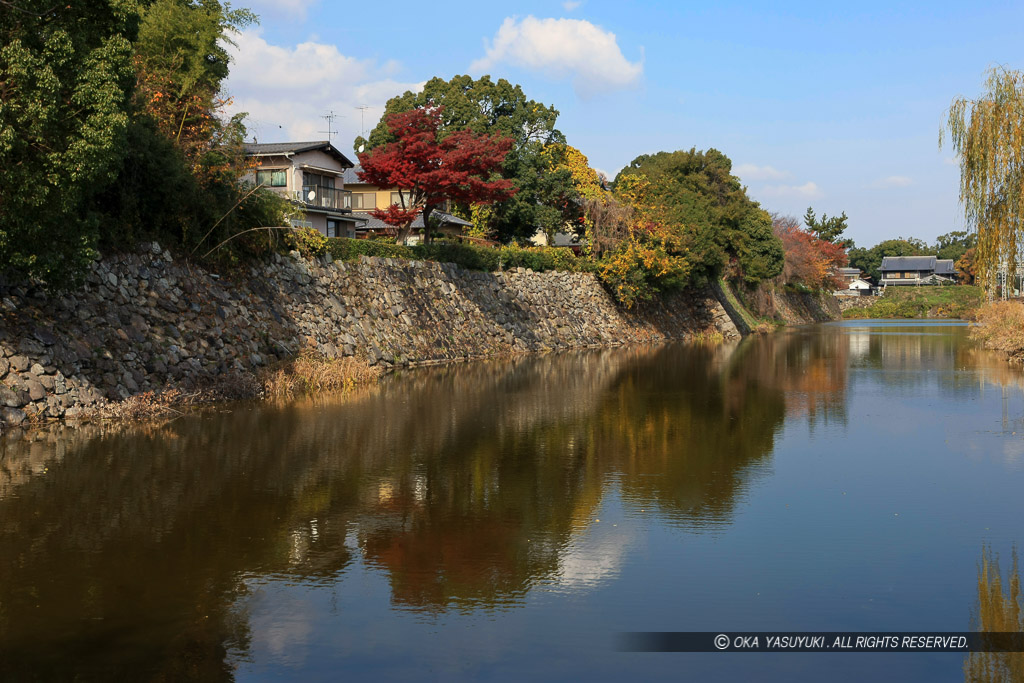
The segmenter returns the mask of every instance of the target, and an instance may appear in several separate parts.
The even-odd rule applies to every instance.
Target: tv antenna
[[[318,132],[327,134],[329,143],[333,137],[332,136],[337,132],[333,130],[333,119],[344,116],[336,114],[332,109],[327,115],[323,115],[320,117],[327,121],[327,131],[318,131]]]
[[[366,131],[365,130],[365,111],[373,107],[365,105],[361,105],[354,108],[360,110],[361,114],[361,136],[365,138]]]

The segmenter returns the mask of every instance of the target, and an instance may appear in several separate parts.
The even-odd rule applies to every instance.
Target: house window
[[[353,193],[352,198],[352,208],[358,210],[370,210],[376,208],[376,193],[370,192],[366,193]]]
[[[901,272],[893,272],[889,275],[894,279],[899,279],[903,276]]]
[[[329,238],[331,238],[340,236],[339,233],[338,221],[329,219],[327,220],[326,235]]]
[[[258,170],[256,176],[257,184],[272,187],[287,187],[287,169],[273,169],[271,170]]]
[[[402,192],[391,192],[391,204],[396,204],[404,208],[410,208],[412,203],[411,192],[409,191],[404,191]]]
[[[316,186],[328,188],[335,188],[335,177],[307,172],[303,172],[303,184],[306,186]]]

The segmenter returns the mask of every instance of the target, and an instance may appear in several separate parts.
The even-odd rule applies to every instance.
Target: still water
[[[1006,579],[1013,549],[1024,544],[1024,384],[1021,374],[968,342],[968,327],[955,323],[854,321],[792,330],[721,347],[667,346],[604,350],[412,371],[348,396],[282,405],[237,404],[155,425],[61,429],[0,443],[0,678],[15,680],[652,680],[964,681],[962,654],[657,654],[618,652],[618,634],[627,631],[967,631],[979,613],[979,566],[986,548],[999,557]]]

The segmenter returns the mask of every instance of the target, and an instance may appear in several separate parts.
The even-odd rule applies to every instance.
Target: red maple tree
[[[363,182],[383,188],[397,188],[402,202],[369,212],[375,217],[399,228],[397,243],[403,243],[410,233],[413,221],[422,213],[424,226],[429,226],[430,214],[447,200],[463,203],[486,204],[511,198],[517,190],[510,179],[490,179],[500,167],[513,143],[512,139],[460,130],[441,136],[441,107],[426,109],[416,109],[387,116],[386,124],[395,141],[358,155],[362,170],[358,175]],[[430,242],[430,229],[425,231],[425,241]]]
[[[847,256],[842,245],[823,240],[806,230],[802,229],[796,220],[788,216],[780,217],[776,216],[773,221],[773,230],[783,243],[785,254],[784,267],[782,277],[786,283],[801,283],[813,289],[836,289],[841,286],[841,280],[838,276],[837,269],[847,264]]]

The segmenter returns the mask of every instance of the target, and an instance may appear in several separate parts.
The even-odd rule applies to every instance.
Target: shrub
[[[615,298],[627,308],[631,308],[640,301],[650,300],[659,292],[680,287],[687,282],[691,268],[685,257],[669,253],[663,240],[636,231],[613,252],[607,255],[598,265],[598,274]]]
[[[296,250],[305,257],[310,258],[322,255],[328,251],[328,239],[315,229],[307,227],[286,231],[285,241],[286,245]]]
[[[982,342],[986,347],[1000,351],[1018,359],[1024,356],[1024,305],[1018,302],[1008,301],[996,301],[984,305],[976,311],[979,325],[973,328],[972,336]]]
[[[490,272],[499,269],[499,257],[497,249],[449,241],[438,240],[428,245],[418,245],[412,248],[416,258],[445,263],[454,263],[466,269]]]
[[[360,255],[380,257],[414,259],[415,255],[412,248],[395,244],[389,241],[377,240],[362,240],[347,238],[328,238],[327,250],[336,260],[349,261],[358,259]]]

